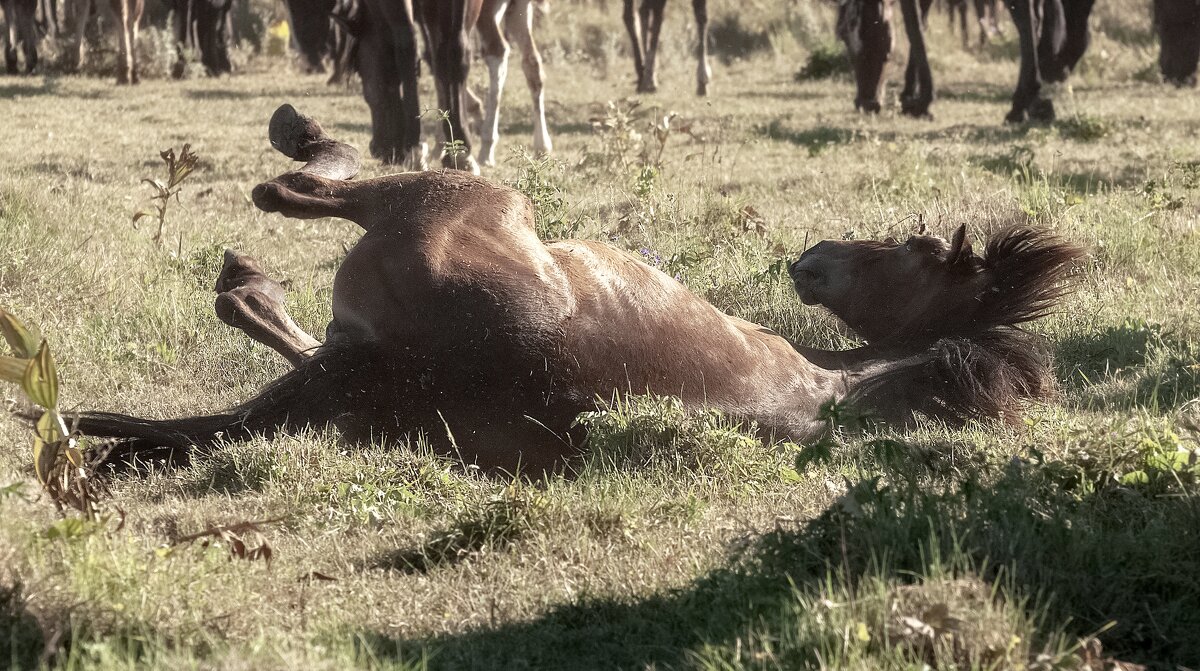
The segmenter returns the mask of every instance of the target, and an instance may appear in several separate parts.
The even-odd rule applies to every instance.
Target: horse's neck
[[[792,343],[794,349],[812,363],[821,368],[832,371],[849,371],[859,369],[872,362],[887,358],[886,354],[869,345],[849,350],[836,351],[819,349]]]

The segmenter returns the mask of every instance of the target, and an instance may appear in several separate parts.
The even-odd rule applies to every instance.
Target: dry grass
[[[826,49],[832,10],[822,5],[755,1],[712,10],[724,36],[710,100],[694,99],[688,7],[670,3],[660,87],[612,131],[597,134],[587,120],[631,110],[632,79],[617,8],[559,1],[542,30],[556,164],[524,159],[529,102],[515,68],[501,121],[509,158],[490,174],[535,196],[542,231],[605,239],[643,254],[724,309],[821,346],[853,342],[826,316],[798,305],[778,264],[819,238],[904,233],[921,221],[940,234],[965,221],[975,235],[1026,220],[1092,246],[1092,259],[1061,313],[1037,325],[1058,353],[1061,400],[1029,409],[1024,429],[992,426],[838,438],[826,456],[792,445],[763,446],[718,417],[685,417],[663,400],[638,401],[593,419],[595,455],[578,478],[534,484],[492,480],[420,450],[350,449],[323,432],[230,447],[190,468],[115,482],[111,504],[127,514],[121,531],[64,525],[36,494],[24,428],[0,419],[0,488],[0,520],[0,665],[70,668],[908,668],[1076,668],[1075,642],[1116,622],[1099,637],[1112,655],[1165,668],[1200,661],[1200,537],[1195,432],[1200,354],[1200,145],[1196,95],[1142,80],[1156,55],[1146,8],[1135,2],[1101,3],[1096,42],[1072,88],[1056,91],[1063,123],[1050,127],[1001,126],[1015,72],[1013,40],[979,53],[964,53],[939,16],[931,20],[939,91],[934,121],[856,115],[847,80],[795,80],[810,51]],[[265,140],[266,119],[278,104],[290,101],[345,141],[365,148],[370,130],[362,97],[261,56],[233,79],[146,82],[134,90],[87,78],[0,79],[0,306],[41,326],[62,365],[62,406],[169,416],[232,404],[286,369],[277,357],[217,322],[211,288],[225,246],[253,254],[289,286],[289,307],[300,326],[319,334],[328,318],[332,272],[359,233],[349,222],[286,220],[254,210],[248,191],[287,167]],[[202,158],[167,219],[162,247],[129,219],[148,202],[140,179],[160,172],[159,150],[188,142]],[[276,519],[244,541],[271,545],[272,562],[231,560],[226,546],[171,543],[213,524]],[[656,166],[641,159],[655,117],[678,113]]]

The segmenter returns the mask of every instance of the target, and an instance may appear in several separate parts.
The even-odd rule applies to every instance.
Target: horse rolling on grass
[[[656,61],[661,31],[667,0],[643,0],[635,7],[635,0],[623,0],[623,20],[630,38],[637,82],[637,93],[652,93],[657,91]],[[693,12],[697,27],[698,42],[697,49],[697,96],[707,96],[711,75],[707,51],[708,31],[707,0],[692,0]]]
[[[1054,391],[1047,354],[1039,341],[1017,326],[1046,314],[1069,288],[1063,282],[1082,249],[1041,231],[1015,228],[992,237],[982,255],[973,254],[963,226],[950,242],[922,234],[905,241],[821,241],[789,267],[801,301],[830,309],[870,342],[857,350],[834,352],[796,346],[764,327],[724,314],[672,278],[627,253],[600,242],[575,240],[542,243],[535,234],[531,202],[515,190],[457,171],[396,174],[357,182],[358,152],[326,136],[317,123],[284,104],[271,119],[270,142],[286,155],[307,165],[254,187],[253,200],[261,210],[295,218],[339,217],[355,222],[366,231],[335,274],[332,318],[324,345],[299,329],[285,312],[283,290],[250,259],[229,251],[218,283],[217,313],[223,320],[284,355],[296,367],[247,401],[220,413],[160,421],[104,412],[80,413],[77,428],[86,435],[121,439],[106,458],[113,464],[161,459],[185,463],[193,450],[211,450],[220,443],[332,423],[351,441],[397,439],[423,430],[433,448],[488,469],[538,473],[562,468],[585,442],[576,415],[622,393],[676,395],[689,407],[707,406],[756,423],[764,438],[810,439],[828,429],[819,409],[834,398],[890,422],[907,423],[918,413],[955,424],[973,418],[1014,418],[1023,400],[1047,397]]]
[[[1008,0],[1007,4],[1017,29],[1020,46],[1020,73],[1006,122],[1019,123],[1030,119],[1047,122],[1055,119],[1053,103],[1040,95],[1043,82],[1064,82],[1085,52],[1090,41],[1088,19],[1095,0]],[[856,109],[878,113],[884,85],[886,66],[893,46],[892,11],[893,0],[840,0],[836,32],[847,46],[855,74],[857,92],[855,102]],[[902,114],[926,118],[934,97],[934,87],[924,36],[923,20],[932,0],[899,0],[903,22],[910,46],[904,85],[900,98]]]

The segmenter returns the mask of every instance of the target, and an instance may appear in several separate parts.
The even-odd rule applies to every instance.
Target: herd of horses
[[[1046,345],[1021,327],[1051,311],[1070,286],[1065,280],[1084,250],[1043,231],[1018,227],[997,233],[976,254],[963,226],[948,240],[920,233],[904,241],[825,241],[808,248],[788,269],[800,301],[826,307],[867,343],[847,352],[818,350],[722,312],[667,275],[607,243],[576,240],[541,242],[534,231],[532,204],[518,192],[470,174],[493,160],[510,42],[516,42],[534,102],[534,149],[552,148],[545,121],[541,61],[531,32],[537,0],[288,0],[298,46],[314,68],[330,57],[339,71],[358,71],[373,123],[369,152],[380,160],[425,168],[417,90],[421,33],[447,135],[468,147],[442,157],[447,170],[408,172],[355,182],[360,154],[285,104],[268,125],[271,146],[304,165],[253,188],[257,208],[295,218],[337,217],[353,221],[366,231],[335,274],[331,320],[323,343],[300,329],[286,312],[284,289],[251,257],[228,251],[217,285],[216,316],[283,355],[294,368],[246,402],[217,414],[158,420],[104,412],[79,412],[76,427],[84,434],[114,440],[101,460],[114,465],[161,459],[178,463],[224,442],[321,425],[335,425],[351,441],[402,439],[421,431],[434,449],[486,468],[530,473],[561,469],[586,442],[576,417],[619,394],[675,395],[690,407],[711,407],[752,424],[766,438],[805,441],[830,428],[824,409],[832,401],[891,423],[906,424],[920,415],[953,423],[979,418],[1012,419],[1024,401],[1049,396],[1055,389]],[[1040,83],[1065,78],[1087,48],[1090,0],[1012,0],[1008,3],[1020,37],[1022,65],[1009,121],[1052,118],[1054,108],[1040,96]],[[838,30],[854,62],[859,109],[878,112],[881,83],[892,46],[892,0],[840,0]],[[922,27],[931,0],[899,0],[911,47],[901,104],[903,113],[925,116],[934,95]],[[665,0],[624,0],[624,17],[633,47],[638,90],[652,91]],[[1185,38],[1161,26],[1197,21],[1195,0],[1155,0],[1167,78],[1195,79],[1197,31]],[[223,39],[228,0],[172,0],[179,3],[177,31],[204,51]],[[490,82],[485,101],[477,101],[466,85],[471,30],[478,31]],[[699,31],[697,93],[708,94],[706,0],[692,0]],[[477,163],[463,123],[473,109],[480,115],[482,142]],[[140,0],[110,0],[118,15],[127,18],[140,11]],[[1191,71],[1176,69],[1179,42],[1187,42]],[[29,0],[2,0],[12,33],[16,6]],[[136,64],[118,77],[135,83]],[[979,17],[988,16],[988,2],[979,0]]]
[[[424,37],[424,57],[433,73],[438,109],[444,113],[443,138],[455,149],[442,155],[443,166],[478,173],[478,165],[494,163],[499,131],[498,108],[506,80],[510,40],[522,50],[522,67],[533,101],[533,150],[548,153],[552,145],[545,119],[543,64],[533,37],[534,8],[546,6],[548,0],[285,0],[296,46],[309,70],[323,70],[326,58],[333,59],[336,80],[356,71],[361,78],[372,126],[371,155],[386,162],[420,170],[428,167],[427,147],[421,140],[421,109],[417,89],[422,57],[418,36]],[[839,0],[836,32],[847,48],[856,81],[855,108],[878,113],[894,41],[894,5],[897,1],[910,47],[900,100],[902,114],[928,116],[935,92],[923,27],[933,0]],[[1043,83],[1064,81],[1082,58],[1090,42],[1089,19],[1095,0],[1006,0],[1020,43],[1019,75],[1006,121],[1054,120],[1053,103],[1042,94]],[[195,47],[208,74],[230,73],[228,49],[231,0],[169,0],[180,58],[174,74],[183,73],[183,49]],[[1159,65],[1165,80],[1180,86],[1195,84],[1200,51],[1200,0],[1153,0],[1154,24],[1161,43]],[[77,66],[85,58],[84,33],[93,4],[108,8],[120,33],[119,83],[137,83],[136,40],[144,0],[63,0],[68,23],[72,23]],[[629,35],[638,92],[657,91],[656,62],[667,0],[623,0],[622,16]],[[57,0],[0,0],[6,20],[5,59],[10,74],[19,69],[18,44],[23,50],[27,72],[37,67],[37,15],[46,26],[58,26]],[[696,93],[707,96],[709,85],[707,0],[691,0],[698,34]],[[483,102],[467,86],[472,30],[477,32],[490,83]],[[997,0],[972,0],[980,26],[981,41],[999,29]],[[948,0],[952,19],[958,13],[966,43],[966,0]],[[477,161],[465,119],[475,117],[480,143]]]

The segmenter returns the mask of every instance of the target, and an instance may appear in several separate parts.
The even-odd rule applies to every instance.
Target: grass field
[[[1060,313],[1035,324],[1056,354],[1061,397],[1026,409],[1024,424],[840,434],[814,445],[763,445],[727,419],[683,413],[670,399],[635,399],[590,417],[592,442],[578,476],[533,483],[485,476],[414,448],[351,448],[325,432],[231,446],[191,467],[112,482],[105,525],[61,519],[33,479],[28,431],[5,415],[0,426],[0,666],[103,669],[614,668],[1081,669],[1107,656],[1162,670],[1200,665],[1200,97],[1154,82],[1156,47],[1145,2],[1102,0],[1094,18],[1095,40],[1071,86],[1054,91],[1061,121],[1051,126],[1003,126],[1016,69],[1014,35],[981,51],[964,51],[939,14],[931,19],[932,60],[940,91],[932,120],[855,114],[851,81],[794,76],[832,46],[832,7],[814,2],[713,4],[714,80],[711,98],[695,99],[688,6],[670,3],[658,94],[635,101],[618,9],[559,0],[539,30],[548,67],[548,112],[556,149],[552,162],[528,157],[528,95],[514,65],[502,117],[504,161],[487,174],[532,195],[544,235],[598,238],[638,252],[721,308],[816,346],[853,347],[855,339],[825,313],[799,305],[781,265],[817,239],[903,235],[922,223],[943,236],[963,222],[977,238],[1015,222],[1047,227],[1090,248],[1090,255]],[[289,221],[253,209],[249,190],[289,167],[266,143],[266,120],[280,103],[291,102],[339,138],[365,149],[370,127],[361,94],[297,73],[285,59],[259,56],[231,79],[148,80],[137,88],[114,88],[107,79],[56,76],[0,80],[0,306],[41,327],[61,365],[63,407],[112,410],[161,417],[222,408],[244,398],[287,368],[283,360],[215,319],[212,288],[226,246],[255,256],[288,285],[290,311],[305,330],[324,333],[334,269],[361,232],[347,221]],[[154,224],[129,222],[152,193],[140,180],[164,173],[158,151],[190,142],[201,162],[166,216],[164,244],[153,242]],[[266,520],[240,540],[272,548],[271,562],[230,559],[230,541],[179,543],[208,526]],[[654,133],[655,120],[675,112],[669,132]],[[388,172],[370,160],[367,175]]]

